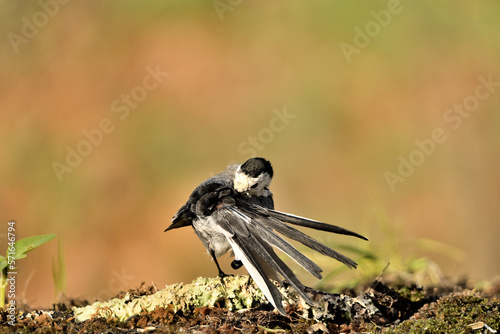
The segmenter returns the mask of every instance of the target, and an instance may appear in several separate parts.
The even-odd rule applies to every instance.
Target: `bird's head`
[[[263,196],[269,194],[269,186],[273,176],[273,169],[270,162],[263,158],[250,158],[236,169],[234,181],[234,189],[241,193],[246,193],[252,196]]]

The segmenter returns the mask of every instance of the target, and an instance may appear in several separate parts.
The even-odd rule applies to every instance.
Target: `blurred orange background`
[[[52,261],[57,259],[58,239],[62,241],[67,274],[66,296],[103,299],[144,282],[161,286],[217,274],[216,268],[190,228],[163,233],[170,219],[199,183],[235,161],[242,162],[254,154],[271,160],[276,172],[272,187],[277,209],[339,225],[367,235],[380,249],[382,259],[391,263],[393,254],[382,247],[395,241],[408,256],[426,256],[436,262],[448,278],[466,276],[481,280],[491,280],[499,275],[500,195],[500,27],[498,2],[371,1],[366,3],[339,1],[291,1],[279,4],[262,1],[148,1],[95,1],[75,2],[44,0],[37,2],[2,1],[0,58],[0,251],[6,248],[7,221],[16,219],[17,238],[56,232],[56,239],[38,248],[18,263],[17,298],[34,306],[48,306],[55,300]],[[432,239],[452,248],[454,256],[411,245],[420,238]],[[345,237],[312,233],[320,241],[368,248],[365,242]],[[312,255],[328,273],[341,265],[333,261]],[[392,232],[382,231],[377,216],[383,212]],[[231,259],[225,256],[221,263],[227,269]]]

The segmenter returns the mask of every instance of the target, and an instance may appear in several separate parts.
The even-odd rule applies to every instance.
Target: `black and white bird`
[[[349,235],[368,240],[363,236],[343,228],[287,213],[274,210],[273,198],[269,188],[273,175],[273,170],[270,162],[262,158],[251,158],[244,163],[231,165],[225,170],[203,182],[192,192],[186,204],[182,206],[172,219],[172,223],[165,231],[186,226],[191,226],[212,257],[217,267],[220,277],[226,276],[216,259],[232,250],[235,257],[231,265],[235,270],[244,265],[250,275],[273,306],[282,314],[286,314],[282,304],[282,295],[272,280],[281,283],[285,281],[293,287],[305,302],[312,305],[312,301],[306,293],[303,285],[289,267],[278,257],[273,248],[275,247],[288,255],[306,270],[317,278],[321,278],[322,269],[299,251],[291,244],[277,233],[297,241],[318,252],[336,259],[351,268],[356,268],[357,264],[349,258],[322,244],[306,234],[288,225],[291,224],[339,234]]]

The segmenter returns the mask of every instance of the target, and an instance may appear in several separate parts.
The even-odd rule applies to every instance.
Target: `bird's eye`
[[[258,183],[256,183],[250,187],[253,189],[256,188],[258,185]]]

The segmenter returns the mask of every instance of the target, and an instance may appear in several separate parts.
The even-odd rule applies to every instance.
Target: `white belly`
[[[193,221],[193,227],[195,232],[206,248],[209,252],[213,251],[216,257],[223,255],[232,249],[225,235],[220,232],[213,218],[211,217],[205,219],[197,219]]]

